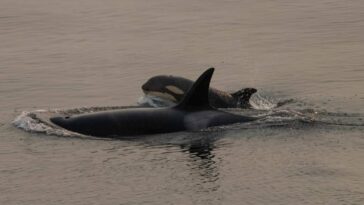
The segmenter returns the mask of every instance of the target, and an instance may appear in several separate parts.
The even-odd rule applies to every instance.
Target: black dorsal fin
[[[202,74],[200,76],[195,82],[179,104],[175,106],[177,107],[175,108],[184,109],[211,109],[212,107],[210,106],[209,99],[209,87],[212,75],[213,75],[214,69],[215,68],[209,68]]]

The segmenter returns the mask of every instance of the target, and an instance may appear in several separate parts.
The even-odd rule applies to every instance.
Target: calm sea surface
[[[312,0],[301,1],[279,0],[173,1],[97,0],[0,0],[0,204],[48,205],[53,204],[111,204],[309,204],[364,204],[364,1]],[[51,135],[37,132],[37,125],[22,118],[29,131],[16,128],[12,122],[27,111],[45,110],[134,105],[143,94],[140,87],[151,75],[172,74],[194,79],[207,68],[212,66],[216,69],[211,85],[222,90],[232,91],[245,87],[255,87],[259,90],[254,102],[261,115],[270,116],[269,120],[259,125],[212,131],[156,135],[139,139],[117,140],[101,140]],[[271,108],[267,104],[282,101],[291,102],[279,108]]]

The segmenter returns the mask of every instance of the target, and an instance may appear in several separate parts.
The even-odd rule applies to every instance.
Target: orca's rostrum
[[[208,94],[210,81],[215,68],[209,68],[196,81],[180,103],[173,107],[165,108],[143,108],[123,109],[70,116],[62,117],[56,117],[50,118],[51,122],[61,127],[71,131],[87,135],[102,137],[129,136],[176,132],[181,131],[192,131],[199,130],[210,127],[250,121],[255,120],[256,118],[232,114],[223,111],[217,110],[210,105]]]

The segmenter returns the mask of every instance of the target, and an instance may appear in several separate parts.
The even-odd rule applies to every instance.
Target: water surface
[[[243,1],[146,1],[108,0],[104,1],[86,0],[63,1],[47,0],[1,0],[0,5],[0,108],[0,204],[7,204],[364,204],[364,127],[364,4],[359,1],[311,0],[296,2],[283,0]],[[13,126],[11,122],[25,111],[36,113],[45,110],[134,105],[142,94],[140,86],[151,76],[161,74],[172,74],[194,79],[209,66],[217,68],[211,84],[223,90],[233,91],[245,87],[255,87],[260,91],[253,100],[262,115],[271,116],[264,123],[251,126],[239,126],[221,130],[171,134],[124,140],[102,140],[24,131]],[[278,108],[270,105],[283,100],[292,102]],[[40,125],[31,123],[24,126]]]

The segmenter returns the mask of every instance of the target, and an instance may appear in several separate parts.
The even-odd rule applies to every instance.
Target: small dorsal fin
[[[209,102],[209,89],[210,81],[214,71],[214,68],[209,68],[202,74],[200,76],[195,82],[179,104],[175,106],[175,108],[182,109],[212,109]]]

